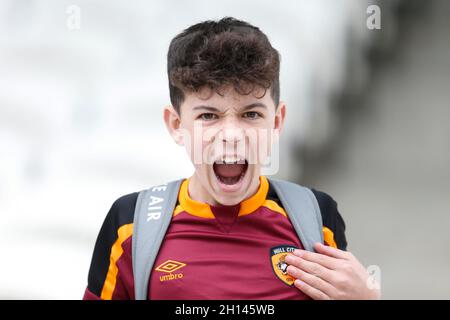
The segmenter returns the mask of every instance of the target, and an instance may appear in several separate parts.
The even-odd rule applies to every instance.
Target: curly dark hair
[[[239,94],[248,95],[258,88],[263,88],[266,95],[267,89],[271,88],[271,95],[277,107],[279,102],[279,80],[280,56],[277,50],[272,47],[266,35],[258,28],[246,22],[230,17],[226,17],[218,21],[209,20],[190,26],[174,38],[170,44],[167,57],[168,61],[167,67],[171,102],[177,112],[180,112],[180,107],[184,100],[184,92],[197,92],[201,89],[209,88],[221,95],[220,89],[230,84]]]

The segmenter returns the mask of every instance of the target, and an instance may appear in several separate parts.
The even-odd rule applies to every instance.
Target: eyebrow
[[[194,106],[193,110],[205,110],[213,112],[222,112],[218,108],[206,105],[205,105]],[[267,106],[264,104],[259,102],[255,102],[245,106],[242,109],[243,111],[248,110],[254,108],[263,108],[267,109]]]

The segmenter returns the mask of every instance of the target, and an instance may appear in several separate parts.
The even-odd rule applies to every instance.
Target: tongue
[[[238,177],[244,172],[245,168],[245,164],[214,164],[214,167],[216,174],[220,175],[220,176],[229,178],[230,177]]]

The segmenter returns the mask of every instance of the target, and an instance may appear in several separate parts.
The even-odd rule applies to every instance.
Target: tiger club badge
[[[295,280],[295,278],[291,276],[287,273],[287,269],[288,265],[285,261],[285,258],[288,253],[292,253],[297,247],[290,245],[281,245],[270,248],[270,261],[274,272],[277,277],[287,285],[292,286]]]

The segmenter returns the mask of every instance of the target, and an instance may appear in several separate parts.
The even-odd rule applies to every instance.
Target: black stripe
[[[334,239],[338,248],[342,250],[346,250],[347,246],[347,242],[345,234],[345,230],[346,228],[345,223],[341,215],[338,210],[337,203],[331,196],[323,192],[313,189],[311,189],[315,196],[319,204],[320,209],[322,214],[323,225],[328,228],[332,231],[334,235]]]
[[[92,258],[88,276],[88,288],[91,292],[100,297],[109,267],[111,250],[113,245],[118,237],[118,230],[122,225],[133,223],[134,213],[138,192],[135,192],[121,197],[116,200],[111,207],[104,221],[97,238]]]

